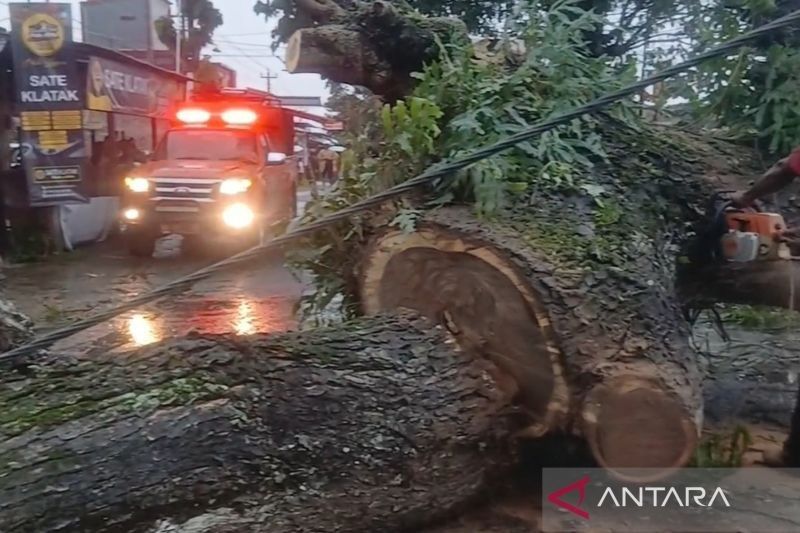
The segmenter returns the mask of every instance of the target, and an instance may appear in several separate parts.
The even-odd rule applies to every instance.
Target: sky
[[[325,99],[327,92],[323,81],[318,75],[304,74],[288,74],[282,62],[282,49],[275,53],[281,57],[274,57],[270,45],[273,22],[268,24],[262,16],[258,16],[252,11],[256,0],[213,0],[214,4],[223,14],[224,24],[215,31],[216,47],[210,47],[204,51],[215,60],[226,64],[237,71],[237,80],[240,87],[267,88],[267,80],[262,78],[269,70],[276,78],[271,80],[272,90],[276,95],[309,96],[319,96]],[[73,4],[74,32],[76,39],[80,39],[80,0],[72,0],[68,3]],[[0,1],[0,26],[9,28],[7,1]]]

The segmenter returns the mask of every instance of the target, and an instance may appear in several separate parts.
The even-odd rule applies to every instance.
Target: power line
[[[262,32],[245,33],[227,34],[221,34],[218,36],[223,37],[235,37],[254,36],[256,35],[263,36],[267,35],[267,33],[262,31]]]
[[[594,114],[623,99],[639,93],[649,86],[682,73],[706,61],[732,52],[756,39],[800,20],[800,9],[786,15],[691,59],[665,69],[653,75],[595,99],[588,103],[544,120],[502,140],[466,154],[462,157],[432,165],[421,174],[415,177],[345,208],[322,217],[315,221],[300,225],[273,239],[148,292],[134,297],[107,310],[79,320],[71,325],[52,331],[28,343],[0,355],[0,363],[8,362],[13,363],[19,358],[34,355],[58,341],[114,318],[125,312],[162,298],[185,291],[196,283],[219,273],[247,263],[261,256],[266,251],[294,242],[349,219],[353,216],[367,212],[422,186],[450,179],[459,171],[487,158],[491,157],[587,114]]]
[[[254,43],[250,43],[238,41],[232,41],[224,39],[213,38],[213,41],[225,44],[235,45],[249,47],[263,48],[267,48],[272,49],[272,45],[268,44]]]
[[[227,57],[248,58],[253,59],[253,56],[245,54],[237,54],[225,53],[209,52],[207,53],[203,52],[202,55],[209,55],[217,57]],[[265,58],[274,58],[281,59],[280,56],[274,55],[270,55],[262,56]]]
[[[242,53],[242,57],[250,60],[254,65],[258,66],[259,69],[264,69],[269,67],[259,62],[256,58],[249,54],[244,50],[240,47],[236,45],[230,45]]]

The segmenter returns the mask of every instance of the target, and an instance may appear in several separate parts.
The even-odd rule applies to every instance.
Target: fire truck
[[[123,236],[132,255],[150,257],[159,238],[167,234],[177,234],[204,242],[219,239],[249,243],[258,242],[274,223],[295,217],[297,205],[297,167],[291,156],[294,150],[294,118],[291,110],[283,108],[277,100],[257,91],[225,89],[219,92],[195,95],[172,112],[170,127],[160,140],[154,153],[147,163],[137,167],[126,177],[121,212]]]

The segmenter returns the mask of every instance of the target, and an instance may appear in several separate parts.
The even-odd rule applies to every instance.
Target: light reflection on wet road
[[[214,334],[231,333],[242,335],[290,330],[296,327],[295,306],[302,292],[302,284],[285,268],[281,254],[274,254],[257,265],[217,276],[196,285],[192,290],[133,311],[60,342],[53,347],[53,351],[98,356],[154,343],[167,338],[181,336],[191,331]],[[131,258],[119,244],[106,243],[86,248],[43,263],[14,266],[6,270],[8,293],[21,309],[33,318],[39,329],[49,329],[86,316],[94,310],[100,310],[187,274],[215,261],[213,257],[183,257],[179,254],[180,238],[170,237],[159,243],[157,258],[146,260]]]

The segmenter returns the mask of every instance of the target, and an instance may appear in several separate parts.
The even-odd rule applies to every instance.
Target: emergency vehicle
[[[281,107],[279,102],[258,91],[225,89],[217,93],[194,96],[174,110],[171,126],[161,139],[153,155],[146,164],[136,167],[125,179],[125,192],[122,199],[122,229],[130,254],[151,257],[157,240],[165,234],[179,234],[203,241],[220,238],[252,244],[262,237],[273,223],[295,217],[297,205],[297,165],[291,156],[294,149],[294,119],[292,111]]]

